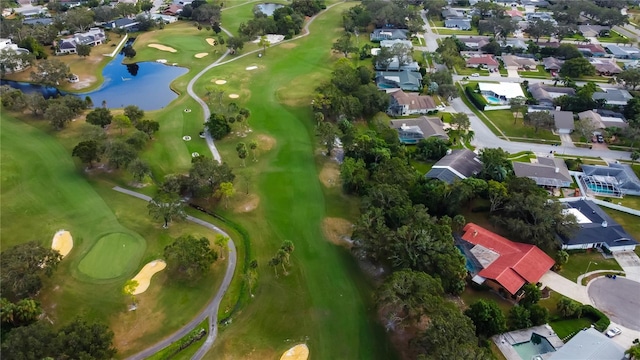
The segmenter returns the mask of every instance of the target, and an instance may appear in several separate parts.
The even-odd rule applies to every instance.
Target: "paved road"
[[[237,253],[235,244],[229,235],[219,228],[212,224],[197,218],[191,216],[187,216],[187,220],[208,228],[228,238],[228,262],[224,278],[220,287],[213,298],[201,313],[180,329],[165,339],[142,351],[128,358],[127,360],[142,360],[147,358],[173,343],[183,337],[193,329],[206,318],[210,319],[207,339],[196,355],[202,351],[202,356],[193,358],[200,359],[210,348],[217,336],[218,331],[217,316],[220,303],[230,284],[235,271],[237,260]],[[116,186],[113,190],[136,197],[145,201],[150,201],[152,197]]]
[[[602,277],[591,281],[588,288],[588,293],[593,302],[594,306],[609,316],[612,321],[634,330],[640,330],[640,283],[621,277],[613,279]]]

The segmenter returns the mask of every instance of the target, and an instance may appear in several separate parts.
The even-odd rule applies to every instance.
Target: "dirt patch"
[[[177,50],[171,47],[159,44],[148,44],[148,47],[154,48],[163,51],[168,51],[166,52],[176,53],[177,51]]]
[[[286,351],[281,357],[280,360],[307,360],[309,356],[309,350],[306,344],[299,344]]]
[[[336,245],[347,247],[347,248],[351,248],[353,245],[350,239],[353,229],[353,224],[346,220],[341,218],[333,218],[329,217],[324,219],[322,224],[323,232],[326,238],[331,242]]]
[[[276,144],[276,140],[272,137],[271,137],[267,135],[261,134],[257,136],[258,148],[258,150],[262,150],[267,151],[271,150]]]
[[[340,185],[340,170],[339,166],[336,162],[332,161],[327,161],[324,165],[320,172],[319,176],[320,180],[324,186],[328,188],[335,187]]]
[[[219,79],[214,81],[215,83],[215,84],[219,85],[223,85],[227,83],[227,81],[225,80]]]
[[[81,89],[86,88],[90,86],[98,80],[95,76],[83,76],[85,77],[81,77],[79,81],[75,83],[72,83],[71,86],[74,89]]]
[[[209,54],[207,53],[197,53],[199,54],[195,54],[194,56],[199,59],[207,56]]]
[[[283,43],[278,46],[279,48],[290,49],[294,48],[298,46],[295,42],[286,42],[288,43]]]
[[[209,45],[214,46],[216,45],[216,40],[212,38],[207,38],[206,40]]]
[[[240,196],[236,196],[239,198],[236,199],[237,205],[234,206],[234,212],[239,213],[245,213],[250,212],[257,208],[260,202],[259,196],[255,194],[243,194]]]

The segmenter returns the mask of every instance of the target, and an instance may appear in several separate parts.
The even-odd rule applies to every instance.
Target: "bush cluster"
[[[476,107],[477,108],[482,111],[484,110],[487,103],[483,96],[475,91],[474,87],[472,85],[468,85],[465,87],[465,91],[471,101]]]

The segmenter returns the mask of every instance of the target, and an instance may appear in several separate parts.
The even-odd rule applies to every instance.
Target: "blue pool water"
[[[615,191],[609,188],[605,187],[600,187],[594,184],[589,183],[585,185],[591,190],[595,192],[603,193],[608,194],[615,194]]]
[[[379,88],[384,89],[393,89],[398,87],[390,84],[383,83],[379,83],[378,86]]]
[[[551,352],[555,352],[556,350],[547,339],[534,333],[532,336],[530,341],[513,345],[513,347],[521,358],[523,360],[530,360],[535,359],[535,355],[544,354]]]
[[[475,274],[480,270],[478,269],[477,269],[475,265],[466,255],[462,247],[458,245],[455,246],[459,249],[459,250],[464,257],[465,255],[465,259],[466,261],[465,266],[468,271],[473,274]]]
[[[491,104],[500,104],[501,102],[501,100],[495,97],[491,96],[485,96],[485,99]]]

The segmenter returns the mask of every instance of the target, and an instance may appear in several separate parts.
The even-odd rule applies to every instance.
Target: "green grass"
[[[559,272],[559,274],[574,282],[577,281],[578,276],[584,274],[588,268],[589,272],[597,270],[622,270],[622,269],[615,259],[604,259],[601,254],[595,251],[586,252],[571,253],[568,262],[562,266],[562,268]]]
[[[477,29],[473,28],[470,30],[464,30],[444,29],[436,29],[439,34],[442,35],[477,35],[479,34]]]
[[[411,160],[411,164],[415,170],[417,170],[421,174],[425,174],[429,171],[430,171],[435,162],[427,162],[416,160]]]
[[[499,295],[493,292],[489,291],[481,291],[472,289],[470,286],[467,286],[464,291],[460,296],[464,302],[467,307],[479,300],[483,300],[492,301],[496,302],[498,306],[506,316],[509,312],[513,305],[513,304],[499,296]]]
[[[609,36],[602,36],[598,37],[598,41],[602,43],[609,43],[624,44],[625,41],[629,40],[624,36],[615,31],[611,30]]]
[[[631,235],[637,240],[640,240],[640,218],[637,216],[604,207],[600,207],[617,222]],[[624,203],[622,204],[629,207],[633,207],[632,204]],[[636,249],[640,248],[639,245]],[[632,198],[631,196],[627,198]]]
[[[175,357],[183,359],[187,359],[194,355],[201,346],[206,341],[207,335],[203,336],[200,340],[195,341],[185,349],[181,350],[177,354],[173,353],[178,350],[183,340],[191,335],[191,333],[200,329],[209,329],[209,322],[207,317],[201,323],[196,326],[192,332],[190,332],[182,338],[174,342],[170,345],[153,355],[146,359],[151,360],[162,360],[169,359]]]
[[[537,68],[538,71],[518,71],[519,75],[522,77],[537,78],[552,79],[551,73],[545,70],[544,66],[542,65],[538,65]]]
[[[455,70],[458,74],[459,75],[465,75],[469,76],[474,73],[477,73],[482,76],[487,76],[490,74],[488,70],[484,69],[472,68],[455,66]]]
[[[560,339],[564,339],[571,335],[576,333],[582,329],[590,327],[593,322],[589,318],[583,317],[582,318],[562,320],[550,322],[549,324]]]
[[[548,130],[541,129],[536,133],[533,127],[523,124],[521,114],[514,125],[514,120],[512,112],[509,110],[495,110],[493,111],[485,111],[484,114],[491,119],[491,121],[505,133],[508,137],[514,137],[555,141],[560,141],[559,137]]]
[[[112,233],[100,238],[83,259],[79,263],[78,268],[81,272],[90,277],[102,280],[116,278],[131,271],[136,268],[145,249],[146,245],[142,239],[134,237],[126,233]]]

